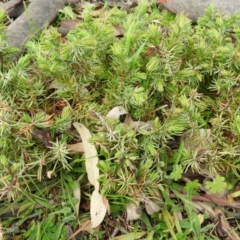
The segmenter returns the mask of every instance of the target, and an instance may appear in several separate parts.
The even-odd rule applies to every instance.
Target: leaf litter
[[[90,200],[90,205],[91,227],[95,228],[101,224],[106,214],[107,210],[109,207],[107,200],[103,197],[101,195],[99,192],[99,187],[100,185],[98,181],[99,175],[99,170],[97,166],[98,162],[98,154],[96,149],[94,145],[89,142],[91,135],[90,131],[82,124],[78,123],[75,122],[73,125],[76,129],[81,137],[82,141],[85,159],[85,164],[88,178],[89,182],[93,185],[95,189],[92,194]],[[79,190],[76,194],[80,196],[80,189],[76,189]],[[79,206],[80,200],[79,198],[79,203],[75,205],[77,206],[75,207]]]

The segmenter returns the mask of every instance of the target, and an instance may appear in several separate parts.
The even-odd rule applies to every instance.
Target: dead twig
[[[238,209],[240,209],[240,202],[234,201],[230,201],[226,199],[217,197],[216,196],[212,196],[207,194],[203,194],[205,195],[195,196],[196,195],[191,196],[192,200],[195,201],[199,201],[206,202],[218,205],[219,206],[225,206],[232,207]],[[175,194],[170,194],[170,197],[175,199],[178,198]],[[187,196],[186,194],[182,194],[180,195],[186,198],[187,198]]]
[[[85,223],[82,227],[81,225],[80,228],[67,239],[69,240],[73,239],[73,238],[87,227],[91,222],[91,220],[90,220],[86,222]]]

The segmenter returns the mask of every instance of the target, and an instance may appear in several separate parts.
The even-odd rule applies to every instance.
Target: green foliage
[[[218,175],[212,180],[214,181],[206,181],[206,188],[210,190],[213,194],[217,193],[221,193],[226,189],[227,185],[225,181],[225,178]]]
[[[58,239],[66,237],[65,222],[75,227],[73,212],[74,200],[72,196],[74,181],[79,179],[84,201],[88,203],[91,190],[87,181],[84,154],[70,152],[68,145],[79,141],[79,137],[72,127],[72,122],[83,122],[93,135],[91,142],[97,146],[101,160],[99,161],[101,192],[109,200],[113,215],[125,210],[125,206],[129,200],[139,203],[143,196],[153,198],[170,191],[187,169],[199,170],[202,163],[211,172],[219,173],[228,172],[228,176],[239,178],[239,145],[240,123],[239,106],[240,98],[239,89],[240,43],[238,23],[240,16],[225,17],[215,11],[213,6],[209,7],[204,16],[200,18],[197,26],[193,26],[188,18],[181,14],[175,17],[165,11],[161,12],[148,1],[143,1],[139,6],[126,12],[117,8],[105,9],[99,17],[93,18],[91,8],[86,8],[81,14],[82,22],[63,39],[54,27],[44,30],[37,41],[29,41],[26,45],[26,53],[16,63],[10,60],[16,49],[10,49],[6,44],[3,30],[6,16],[0,11],[0,152],[0,193],[3,205],[11,202],[25,204],[38,203],[46,207],[47,217],[42,223],[31,219],[29,230],[23,234],[29,239],[48,239],[53,232],[57,233]],[[147,216],[142,220],[148,225],[149,239],[167,239],[171,235],[174,239],[192,236],[204,237],[197,214],[192,214],[192,206],[186,204],[187,218],[177,222],[176,227],[179,231],[175,234],[171,225],[171,220],[176,212],[173,208],[176,203],[165,196],[165,206],[162,218],[153,216],[150,222]],[[135,121],[152,121],[151,129],[135,129],[119,120],[105,119],[105,115],[115,106],[124,106]],[[196,133],[211,126],[212,146],[199,149],[199,137]],[[212,182],[207,182],[207,188],[214,193],[220,192],[227,186],[224,178],[218,175]],[[200,187],[200,183],[193,181],[186,184],[187,199],[180,198],[184,201],[191,202],[191,197]],[[65,7],[60,13],[59,18],[69,17],[73,19],[77,17],[70,7]],[[184,144],[183,135],[189,131],[193,141],[189,148]],[[122,28],[124,36],[118,38],[114,36],[114,25]],[[97,118],[91,112],[98,111],[111,131]],[[237,38],[232,41],[231,32],[235,32]],[[41,135],[33,134],[36,129],[41,130]],[[49,202],[49,198],[55,202],[54,209]],[[59,212],[62,208],[59,203],[64,204],[64,212]],[[176,138],[183,140],[179,147]],[[50,180],[48,175],[50,171],[54,172]],[[9,223],[3,222],[3,226],[10,227]],[[183,189],[178,182],[178,188]]]
[[[185,189],[188,191],[186,192],[191,192],[192,194],[193,190],[198,190],[199,189],[201,185],[198,181],[199,180],[195,180],[193,181],[187,182]]]
[[[171,175],[176,182],[177,180],[181,179],[183,172],[182,166],[181,165],[177,165],[173,168],[175,169],[171,172]]]
[[[46,240],[49,239],[53,240],[54,239],[59,239],[61,240],[66,239],[67,229],[63,227],[64,224],[60,222],[58,222],[58,220],[54,215],[50,215],[48,218],[43,221],[39,222],[33,221],[32,220],[31,225],[28,230],[22,235],[26,238],[31,240],[36,239],[42,239]],[[67,211],[64,208],[65,212]]]

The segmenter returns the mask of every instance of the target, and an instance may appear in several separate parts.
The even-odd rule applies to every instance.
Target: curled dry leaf
[[[108,118],[110,118],[119,119],[121,115],[128,114],[129,114],[127,110],[125,108],[121,106],[116,106],[118,107],[115,107],[111,110],[110,110],[106,116]]]
[[[133,121],[130,115],[127,110],[123,107],[122,106],[119,106],[115,107],[111,110],[110,110],[106,116],[108,118],[110,118],[119,119],[121,115],[126,115],[125,121],[123,122],[128,125],[135,129],[136,131],[139,130],[146,130],[146,131],[150,129],[153,125],[153,121],[144,122],[142,121]]]
[[[142,212],[141,208],[136,205],[137,204],[132,203],[128,203],[127,206],[127,221],[136,220],[140,219],[142,214]]]
[[[142,121],[134,121],[133,124],[134,129],[137,130],[144,130],[146,131],[150,129],[153,125],[153,121],[144,122]]]
[[[91,220],[89,219],[85,221],[79,225],[79,229],[72,234],[68,237],[68,240],[75,239],[75,238],[80,232],[85,231],[90,232],[88,233],[93,234],[94,232],[94,231],[91,227]]]
[[[162,208],[157,204],[151,200],[149,199],[148,198],[145,202],[145,208],[148,214],[151,215],[160,211]]]
[[[209,129],[200,129],[196,131],[188,131],[184,133],[181,137],[182,142],[183,140],[184,146],[188,151],[193,152],[199,157],[201,158],[205,158],[208,156],[209,152],[213,151],[214,147],[214,143],[211,134],[211,130]],[[210,171],[212,169],[208,168],[207,170],[206,165],[200,163],[200,161],[199,160],[199,164],[196,170],[199,174],[203,176],[214,177],[218,174],[216,173],[218,172]],[[186,177],[186,173],[188,172],[188,173],[192,172],[193,175],[193,170],[189,170],[191,171],[188,171],[183,175]]]
[[[37,127],[41,129],[42,128],[48,128],[54,125],[55,122],[53,118],[54,115],[52,114],[48,114],[43,111],[39,111],[37,114],[40,118],[41,116],[41,120],[38,120],[36,124],[35,122],[35,127]]]
[[[67,35],[69,31],[75,28],[76,28],[76,26],[82,21],[75,19],[65,19],[61,21],[60,26],[58,29],[58,32],[63,35]]]
[[[114,29],[114,33],[115,37],[122,37],[124,34],[123,28],[119,25],[115,24],[114,26],[113,24]]]
[[[47,177],[50,179],[56,175],[54,172],[55,171],[50,170],[52,171],[47,171]]]
[[[95,5],[87,1],[83,0],[80,1],[80,2],[76,4],[76,7],[83,9],[90,7],[93,7]]]
[[[75,184],[76,185],[74,190],[73,193],[74,198],[77,200],[74,206],[74,210],[77,216],[79,215],[79,207],[81,199],[81,190],[79,182],[76,181]]]
[[[213,141],[211,135],[211,130],[209,129],[198,129],[200,130],[192,133],[190,132],[183,133],[182,139],[184,143],[185,148],[190,151],[194,151],[195,152],[197,150],[203,152],[201,151],[205,151],[210,150],[213,145]]]
[[[100,9],[92,11],[91,15],[94,17],[97,17],[104,13],[105,10],[103,9]]]
[[[103,201],[106,207],[108,215],[109,214],[111,213],[110,208],[109,202],[107,198],[105,197],[103,197]]]
[[[106,199],[105,201],[104,199],[97,190],[94,190],[91,196],[90,211],[92,228],[94,228],[100,225],[103,220],[105,216],[107,211],[107,207],[105,203]]]
[[[80,135],[82,140],[83,147],[86,160],[85,159],[85,164],[88,178],[89,182],[94,186],[97,191],[99,190],[99,184],[98,180],[99,176],[99,170],[97,166],[98,162],[98,154],[96,149],[94,145],[88,142],[91,137],[89,130],[82,124],[74,122],[73,125],[76,129]]]
[[[38,128],[34,128],[32,131],[32,136],[36,139],[43,143],[46,147],[51,147],[52,145],[53,140],[52,139],[48,131],[39,129]]]
[[[80,224],[82,225],[78,226],[81,227],[82,231],[86,231],[91,234],[95,233],[94,232],[94,230],[91,226],[91,220],[89,219],[84,222]]]
[[[209,215],[211,220],[215,222],[217,222],[217,215],[212,206],[211,205],[211,204],[198,201],[193,201],[193,205],[192,205],[195,212],[198,213],[202,213],[207,214]]]
[[[135,7],[138,6],[138,1],[136,0],[128,0],[120,1],[106,0],[105,2],[109,7],[113,7],[117,6],[125,10],[127,10]]]
[[[83,144],[81,143],[76,143],[72,144],[68,144],[67,147],[67,148],[70,152],[71,153],[83,153],[84,151]]]
[[[218,217],[218,219],[217,230],[220,236],[225,236],[227,234],[229,239],[234,240],[240,240],[240,238],[236,232],[230,226],[222,210],[218,209],[215,210]]]

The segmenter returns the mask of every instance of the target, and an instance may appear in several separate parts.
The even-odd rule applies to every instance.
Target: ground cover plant
[[[80,10],[67,6],[60,13],[54,25],[47,28],[33,41],[27,42],[25,53],[16,61],[11,60],[17,50],[7,47],[4,32],[7,18],[3,12],[0,16],[1,27],[0,88],[0,197],[1,233],[5,239],[17,238],[30,239],[222,239],[239,239],[238,219],[239,203],[237,199],[239,195],[240,91],[240,78],[239,15],[228,17],[216,12],[214,6],[210,6],[195,26],[185,15],[174,16],[150,1],[140,1],[138,6],[127,11],[114,7],[110,9],[104,6],[98,11],[91,4]],[[62,19],[80,19],[80,23],[64,37],[59,34],[56,27]]]

